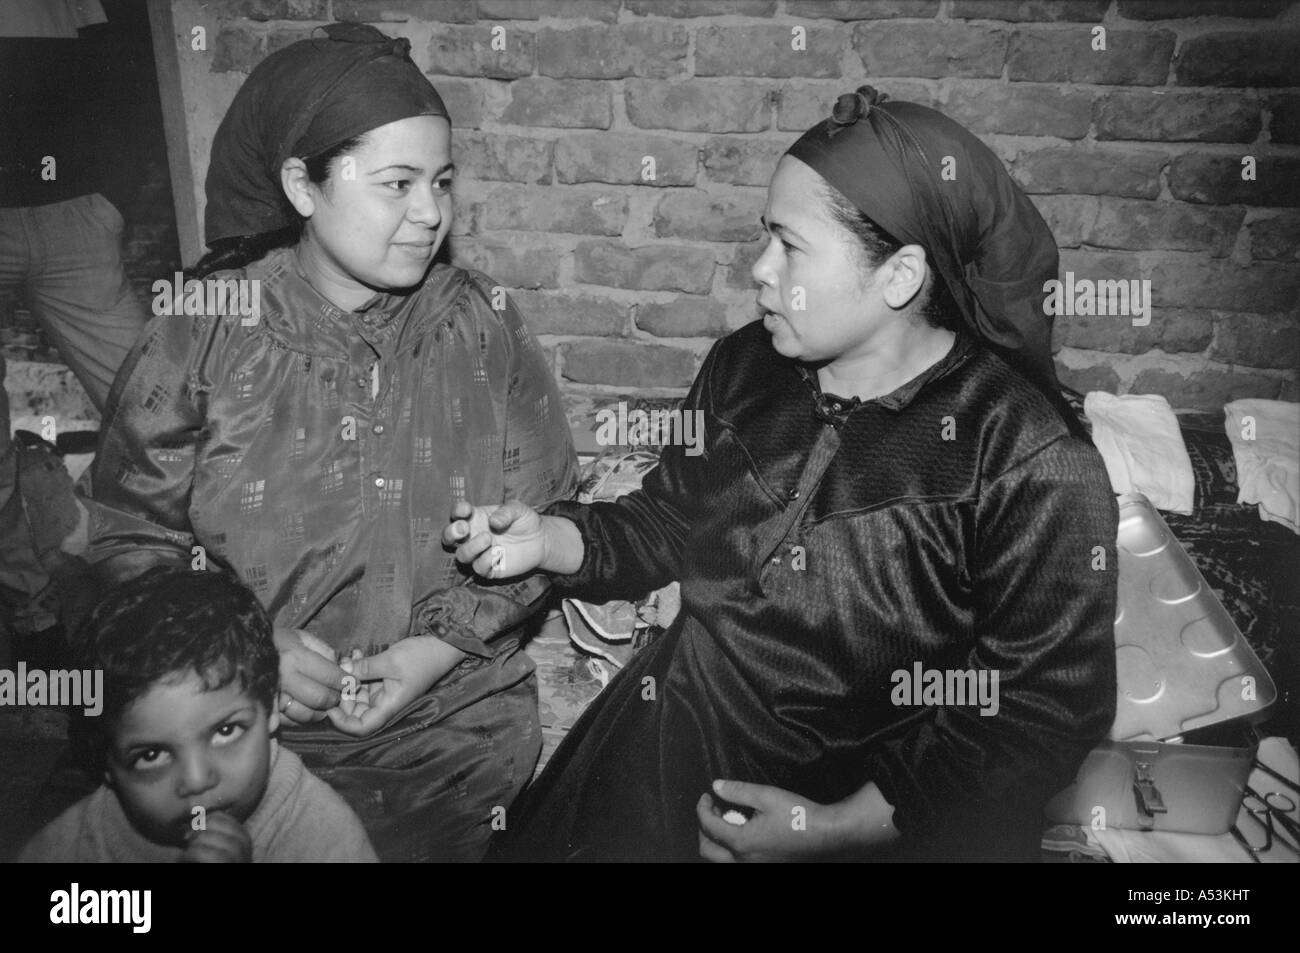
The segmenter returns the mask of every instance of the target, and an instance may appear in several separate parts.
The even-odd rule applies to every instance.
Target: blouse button
[[[382,489],[385,485],[385,480],[381,477],[377,477],[374,481],[374,485],[378,488]]]
[[[771,565],[781,565],[781,558],[778,556],[773,556],[770,560]]]
[[[372,430],[376,435],[382,435],[385,430],[383,423],[378,422],[373,425]]]
[[[800,491],[796,489],[792,489],[787,493],[788,500],[793,501],[797,501],[800,497]]]

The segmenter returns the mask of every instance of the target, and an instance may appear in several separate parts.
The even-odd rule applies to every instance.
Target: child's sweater
[[[251,837],[253,862],[374,862],[378,861],[361,822],[338,794],[309,772],[297,755],[272,740],[272,764],[265,795],[244,825]],[[68,809],[33,838],[18,859],[23,862],[177,862],[183,849],[163,846],[146,839],[131,826],[114,791],[106,784]]]

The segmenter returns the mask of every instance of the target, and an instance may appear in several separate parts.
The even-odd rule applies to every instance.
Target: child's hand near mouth
[[[206,814],[204,829],[190,832],[180,863],[247,863],[252,861],[252,845],[250,836],[242,824],[229,814],[218,811]]]

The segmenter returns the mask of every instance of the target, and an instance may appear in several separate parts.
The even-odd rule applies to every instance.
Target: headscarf
[[[266,57],[254,69],[238,91],[215,136],[206,182],[205,240],[209,246],[218,240],[278,230],[296,222],[280,186],[280,168],[289,156],[313,156],[362,133],[394,121],[421,115],[450,117],[439,94],[409,56],[410,44],[405,38],[391,38],[371,26],[355,23],[335,23],[322,28],[326,36],[300,40]]]
[[[787,153],[807,164],[867,216],[900,242],[924,246],[932,267],[950,291],[964,325],[1041,389],[1074,428],[1075,418],[1062,399],[1051,356],[1052,319],[1044,307],[1046,282],[1058,278],[1059,254],[1054,237],[1037,209],[1011,178],[996,155],[967,129],[932,109],[910,102],[885,102],[887,98],[868,85],[838,98],[831,118],[816,125],[791,146]]]

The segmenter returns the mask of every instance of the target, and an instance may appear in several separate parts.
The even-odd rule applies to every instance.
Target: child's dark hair
[[[832,220],[848,231],[856,240],[865,254],[866,263],[873,269],[905,245],[854,205],[838,190],[828,183],[823,182],[824,197]],[[946,284],[931,267],[919,313],[933,326],[953,330],[960,324],[956,314],[956,305]]]
[[[209,252],[183,274],[185,279],[202,279],[217,271],[238,269],[258,260],[274,249],[294,244],[300,239],[303,221],[299,218],[294,225],[271,231],[219,240],[213,243]],[[328,181],[333,160],[362,146],[368,134],[362,133],[313,156],[302,156],[309,181],[321,187]],[[281,201],[287,205],[288,199],[281,194]]]
[[[279,679],[279,657],[273,641],[273,623],[255,596],[230,575],[217,572],[158,567],[115,587],[89,614],[73,643],[83,668],[103,671],[103,712],[91,721],[111,724],[130,705],[159,681],[194,673],[208,692],[234,683],[273,712]]]

